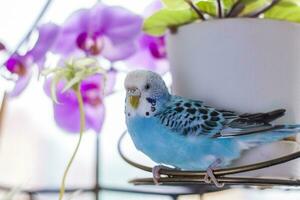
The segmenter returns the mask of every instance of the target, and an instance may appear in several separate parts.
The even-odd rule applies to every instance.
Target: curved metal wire
[[[236,167],[220,169],[214,170],[214,173],[220,183],[226,183],[232,185],[249,185],[256,186],[267,185],[296,186],[300,186],[300,180],[277,179],[265,178],[239,177],[228,177],[227,175],[237,174],[239,173],[252,171],[277,165],[296,159],[300,157],[300,151],[282,157],[266,161],[253,164]],[[184,171],[168,169],[162,169],[160,174],[168,176],[160,178],[160,183],[170,185],[195,184],[206,184],[203,179],[206,174],[206,171]],[[119,139],[118,144],[118,151],[123,160],[129,164],[135,167],[148,172],[152,172],[152,168],[135,162],[126,157],[122,151],[121,144],[127,132],[125,130]],[[129,182],[138,185],[148,185],[154,184],[152,178],[136,179]]]

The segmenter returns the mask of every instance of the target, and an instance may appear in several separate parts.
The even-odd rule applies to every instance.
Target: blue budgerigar
[[[154,181],[157,182],[160,177],[159,171],[163,165],[171,166],[183,170],[207,170],[206,182],[213,181],[217,186],[221,186],[216,180],[213,173],[213,169],[217,167],[225,167],[230,165],[233,160],[239,158],[242,151],[246,150],[255,146],[280,140],[286,137],[292,136],[300,131],[300,125],[272,125],[271,122],[284,115],[285,110],[280,109],[265,113],[245,114],[239,114],[232,111],[217,109],[207,105],[201,101],[187,99],[183,97],[175,96],[170,94],[162,78],[157,74],[150,71],[139,70],[128,73],[125,81],[126,95],[126,105],[125,110],[127,127],[131,137],[137,149],[141,151],[148,156],[159,165],[153,168]]]

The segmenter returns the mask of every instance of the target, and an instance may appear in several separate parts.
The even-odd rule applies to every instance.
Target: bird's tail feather
[[[298,133],[300,133],[300,125],[276,125],[272,130],[264,131],[266,132],[261,132],[256,134],[241,136],[241,139],[242,141],[255,146],[260,144],[269,143],[281,140],[288,137],[296,135]]]

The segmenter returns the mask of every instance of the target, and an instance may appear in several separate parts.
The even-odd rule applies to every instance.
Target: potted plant
[[[170,64],[170,68],[173,79],[173,92],[178,95],[201,100],[219,108],[231,110],[241,113],[262,112],[278,108],[284,108],[288,111],[281,122],[300,123],[300,81],[299,77],[300,69],[300,25],[296,22],[300,22],[300,8],[297,1],[289,0],[208,0],[204,1],[176,0],[162,0],[166,6],[146,19],[144,25],[144,31],[153,35],[161,35],[170,30],[167,34],[167,51]],[[276,144],[267,147],[276,148]],[[254,156],[253,162],[257,161]],[[278,157],[278,153],[273,155]]]

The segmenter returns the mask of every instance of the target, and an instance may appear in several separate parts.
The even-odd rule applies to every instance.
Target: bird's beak
[[[141,93],[140,92],[138,88],[128,88],[127,91],[129,99],[129,102],[131,106],[135,109],[137,109],[138,105],[139,107]]]
[[[135,109],[137,109],[137,108],[139,105],[140,96],[129,96],[129,101],[131,106]]]

